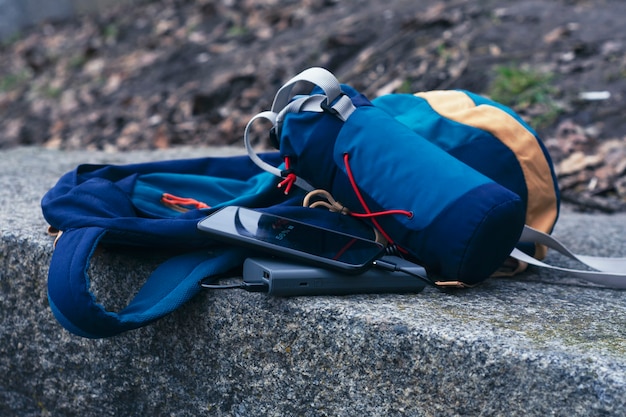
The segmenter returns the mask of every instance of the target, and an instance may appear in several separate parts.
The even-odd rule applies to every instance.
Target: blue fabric
[[[471,284],[478,283],[491,275],[509,255],[519,238],[517,228],[524,224],[524,213],[519,196],[490,181],[459,197],[449,206],[443,210],[419,233],[414,233],[407,237],[411,250],[430,265],[430,269],[446,280],[450,277],[459,277],[461,281]]]
[[[340,167],[343,175],[347,175],[343,159],[344,154],[349,154],[353,171],[359,185],[367,194],[373,202],[389,201],[385,208],[420,208],[419,214],[410,219],[402,219],[406,227],[415,230],[420,230],[433,221],[437,214],[455,201],[458,197],[485,183],[490,180],[463,164],[405,126],[394,122],[389,115],[373,107],[364,107],[355,112],[347,121],[337,138],[333,152],[334,164]]]
[[[375,108],[362,108],[346,122],[337,139],[334,152],[336,164],[343,166],[342,156],[346,153],[350,155],[352,170],[360,188],[367,191],[368,200],[379,210],[395,208],[408,209],[414,213],[413,217],[396,216],[380,219],[381,224],[400,238],[399,242],[433,272],[447,279],[457,279],[471,284],[487,277],[499,267],[517,241],[524,222],[524,210],[518,196],[479,173],[404,126],[391,123],[387,114]],[[370,138],[366,146],[354,138]],[[375,142],[372,137],[385,138]],[[373,163],[358,163],[361,161],[376,161]],[[359,203],[351,200],[354,208]]]
[[[520,196],[525,207],[528,203],[529,192],[526,179],[517,155],[498,138],[488,131],[455,121],[442,116],[433,109],[425,98],[408,94],[390,94],[373,99],[374,105],[392,116],[397,120],[445,151],[455,158]],[[485,105],[496,108],[508,114],[518,123],[535,136],[545,159],[551,167],[551,180],[556,191],[558,211],[559,202],[558,183],[548,151],[533,129],[515,112],[510,108],[485,97],[463,90],[459,90],[473,101],[476,106]],[[518,247],[530,255],[534,255],[535,245],[519,243]]]
[[[223,272],[243,262],[240,251],[231,248],[210,256],[207,250],[189,253],[174,257],[151,275],[127,308],[117,313],[108,311],[95,300],[89,289],[90,284],[87,272],[93,252],[98,244],[138,246],[142,247],[196,250],[212,244],[196,228],[198,220],[206,215],[207,211],[195,210],[182,214],[173,211],[157,219],[151,205],[141,208],[141,198],[134,202],[135,187],[143,175],[159,172],[169,177],[162,192],[167,192],[169,186],[177,187],[186,183],[184,177],[188,174],[226,177],[225,181],[246,183],[246,178],[252,178],[249,190],[260,205],[270,200],[278,204],[285,199],[268,188],[267,193],[258,193],[258,176],[265,176],[246,158],[237,157],[230,159],[211,158],[118,166],[104,165],[84,165],[65,175],[42,199],[43,214],[50,225],[64,232],[58,241],[51,262],[48,280],[48,293],[51,309],[61,324],[71,332],[86,337],[108,337],[146,324],[174,310],[196,294],[199,288],[198,281],[205,276]],[[238,198],[245,189],[244,185],[233,189],[230,197],[227,192],[220,195],[225,199]],[[267,157],[275,162],[279,159],[274,155]],[[161,197],[155,196],[157,205]]]
[[[425,99],[409,94],[390,94],[373,99],[373,104],[378,108],[393,116],[396,120],[428,140],[433,142],[442,149],[448,151],[464,144],[470,144],[478,137],[484,136],[485,132],[445,118],[434,111]]]
[[[254,203],[250,200],[264,194],[275,195],[276,177],[268,173],[260,173],[246,180],[203,175],[162,173],[144,174],[137,179],[132,197],[134,204],[146,215],[154,217],[174,217],[178,214],[160,202],[161,196],[165,191],[175,195],[194,199],[205,203],[212,208],[218,208],[226,202],[232,205],[246,206]]]
[[[344,93],[353,98],[353,103],[357,108],[344,124],[331,113],[304,112],[289,114],[284,120],[280,142],[281,154],[295,161],[293,170],[316,187],[328,190],[339,201],[354,212],[365,212],[350,183],[343,155],[349,155],[349,162],[359,189],[372,212],[397,209],[411,211],[413,216],[394,215],[379,217],[378,222],[390,237],[430,271],[446,280],[459,280],[469,284],[483,281],[502,264],[519,238],[524,222],[524,206],[519,196],[473,169],[422,137],[384,111],[366,101],[352,89],[343,86]],[[433,121],[435,131],[439,122]]]
[[[197,229],[197,222],[218,207],[229,204],[246,206],[368,238],[374,238],[371,227],[351,217],[321,209],[317,210],[302,207],[303,192],[295,189],[289,197],[276,188],[277,178],[260,170],[246,157],[208,158],[115,166],[111,165],[84,165],[65,175],[42,199],[43,214],[50,225],[64,232],[58,240],[51,262],[48,279],[48,297],[51,309],[60,323],[72,333],[89,338],[108,337],[143,326],[177,309],[200,291],[199,281],[203,278],[217,275],[241,266],[246,256],[252,255],[251,251],[229,246],[209,238]],[[129,304],[119,312],[109,311],[95,299],[90,290],[89,265],[97,245],[150,248],[172,251],[172,256],[151,274]],[[162,205],[159,200],[164,192],[205,200],[215,206],[211,209],[193,210],[181,214]],[[281,161],[278,153],[261,155],[268,163],[277,164]]]
[[[58,321],[68,330],[80,336],[90,338],[99,338],[108,337],[146,325],[168,314],[181,306],[200,291],[198,282],[205,277],[223,273],[242,263],[245,256],[242,250],[234,248],[198,251],[174,257],[163,264],[153,273],[126,308],[117,313],[108,311],[101,305],[97,303],[89,289],[89,278],[87,274],[90,259],[99,241],[106,236],[106,229],[92,227],[67,230],[60,238],[54,251],[49,273],[48,294],[51,308]]]
[[[528,192],[522,169],[514,153],[497,138],[487,131],[477,128],[443,117],[433,110],[425,99],[417,96],[406,94],[385,95],[374,100],[375,105],[386,112],[418,134],[422,135],[437,146],[443,149],[456,158],[495,181],[518,194],[526,205]],[[466,91],[462,91],[477,105],[488,105],[496,107],[510,115],[532,133],[537,134],[516,113],[509,108],[486,98]],[[538,141],[544,150],[542,143]]]

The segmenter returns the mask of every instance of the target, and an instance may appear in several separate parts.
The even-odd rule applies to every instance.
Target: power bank
[[[403,272],[393,272],[375,268],[370,269],[358,275],[346,274],[332,270],[270,258],[249,258],[244,261],[243,272],[243,281],[249,283],[265,283],[268,287],[268,294],[273,296],[340,295],[372,293],[417,293],[423,290],[425,285],[423,281]],[[414,273],[426,276],[424,268],[401,258],[393,256],[384,256],[385,261],[394,263]]]

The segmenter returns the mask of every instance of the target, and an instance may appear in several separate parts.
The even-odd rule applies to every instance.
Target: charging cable
[[[241,282],[230,284],[223,284],[215,283],[215,279],[211,279],[210,283],[205,280],[200,281],[200,287],[207,289],[219,290],[230,289],[242,289],[249,292],[269,292],[269,284],[262,282]]]
[[[401,272],[419,279],[429,285],[434,287],[439,288],[439,286],[427,276],[417,273],[407,268],[401,267],[394,263],[382,259],[378,259],[373,262],[373,266],[378,268],[382,270],[393,272]]]
[[[205,289],[221,290],[230,289],[241,289],[250,292],[269,292],[269,287],[268,283],[262,281],[252,282],[243,281],[234,283],[222,284],[219,283],[221,277],[210,277],[204,279],[199,282],[200,286]],[[416,278],[431,286],[441,290],[443,288],[427,276],[428,275],[418,273],[410,269],[382,259],[373,261],[372,266],[379,269],[394,272],[401,272]]]
[[[401,272],[417,278],[429,285],[433,286],[441,291],[451,290],[457,288],[469,288],[473,286],[460,281],[434,281],[429,277],[410,270],[410,269],[396,265],[392,262],[380,259],[373,262],[373,266],[385,270],[393,272]]]

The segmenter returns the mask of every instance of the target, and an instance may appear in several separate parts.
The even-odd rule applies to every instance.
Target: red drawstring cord
[[[393,241],[387,233],[382,228],[376,219],[376,217],[387,215],[404,215],[410,218],[414,215],[412,212],[405,210],[388,210],[377,212],[371,212],[360,192],[353,175],[349,162],[349,156],[346,152],[344,155],[344,162],[349,180],[354,191],[359,201],[367,213],[359,213],[349,212],[351,216],[362,218],[370,218],[373,224],[389,243],[393,245]],[[288,194],[297,179],[296,173],[290,172],[291,168],[291,163],[289,155],[284,157],[286,177],[278,184],[278,188],[286,187],[284,193]],[[404,252],[405,250],[398,248],[400,250]]]
[[[188,198],[180,197],[167,193],[162,194],[161,202],[164,204],[178,211],[185,211],[189,210],[185,206],[191,206],[196,209],[201,209],[210,208],[210,206],[202,202],[192,198]]]
[[[369,217],[374,225],[390,244],[394,244],[393,240],[390,237],[383,229],[378,222],[375,217],[392,214],[398,214],[405,215],[410,218],[414,215],[412,212],[404,210],[390,210],[378,212],[371,212],[360,191],[357,185],[349,163],[349,156],[346,152],[344,155],[344,162],[349,180],[354,191],[359,201],[366,212],[365,214],[361,214],[352,212],[349,214],[356,217]],[[403,248],[398,247],[399,250],[406,252]]]
[[[350,215],[361,218],[372,218],[387,215],[392,215],[396,214],[400,215],[404,215],[411,218],[412,214],[411,213],[405,210],[401,210],[395,209],[397,210],[389,210],[371,213],[358,213],[350,212]]]
[[[285,171],[288,173],[284,180],[278,184],[278,188],[285,187],[284,194],[287,195],[290,191],[297,179],[297,175],[292,172],[288,172],[291,170],[291,164],[289,156],[285,156],[284,160],[285,162]]]

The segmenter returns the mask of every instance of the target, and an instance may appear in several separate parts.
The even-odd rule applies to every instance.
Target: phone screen
[[[368,266],[383,253],[384,247],[377,242],[323,228],[275,215],[260,212],[242,207],[228,206],[216,212],[199,222],[198,229],[226,239],[232,242],[236,242],[290,258],[300,259],[315,264],[323,264],[332,268],[356,272]]]

